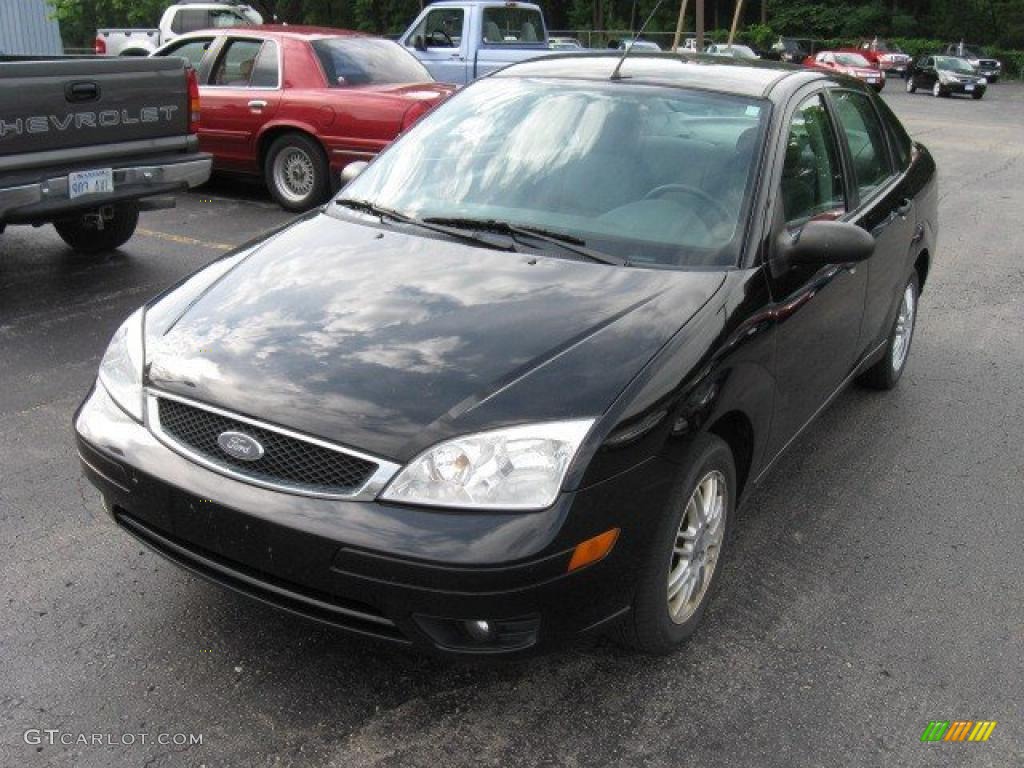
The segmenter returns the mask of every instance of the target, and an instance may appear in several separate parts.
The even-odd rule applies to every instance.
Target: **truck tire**
[[[278,137],[271,145],[264,162],[264,178],[271,194],[277,203],[287,210],[295,212],[305,211],[325,202],[330,192],[329,165],[323,149],[316,140],[302,133],[292,132]]]
[[[103,220],[102,230],[98,224],[95,211],[72,218],[55,221],[54,226],[58,234],[72,249],[84,253],[98,253],[116,249],[128,241],[134,233],[138,223],[139,211],[137,203],[133,202],[114,204],[112,218]]]

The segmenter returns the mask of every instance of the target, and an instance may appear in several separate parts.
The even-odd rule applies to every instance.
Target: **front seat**
[[[485,25],[484,41],[490,43],[498,43],[503,42],[503,37],[497,24],[492,21],[488,21]]]
[[[520,42],[537,42],[538,38],[535,27],[532,23],[527,21],[522,24],[520,34]]]

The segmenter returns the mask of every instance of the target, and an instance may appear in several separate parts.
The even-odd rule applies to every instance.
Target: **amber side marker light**
[[[577,545],[570,560],[567,571],[571,572],[600,560],[606,556],[612,549],[620,532],[617,527],[584,541]]]

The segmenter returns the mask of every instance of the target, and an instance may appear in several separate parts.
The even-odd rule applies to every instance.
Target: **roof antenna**
[[[631,51],[635,43],[643,33],[657,11],[665,0],[659,0],[639,30],[629,42],[624,51],[610,77],[613,81],[622,79],[620,72],[621,67],[627,57]]]

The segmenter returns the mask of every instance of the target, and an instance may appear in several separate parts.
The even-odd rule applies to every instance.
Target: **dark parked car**
[[[970,95],[975,100],[981,99],[984,95],[987,85],[986,78],[977,74],[975,70],[967,60],[950,56],[929,55],[921,57],[909,71],[906,87],[908,93],[914,93],[919,89],[930,90],[935,97],[946,97],[956,94]]]
[[[721,570],[736,509],[800,432],[852,380],[883,389],[895,386],[904,371],[937,235],[935,163],[868,87],[830,72],[662,54],[632,54],[612,79],[619,55],[611,53],[550,56],[507,68],[467,86],[394,143],[325,207],[199,271],[137,311],[117,331],[101,363],[98,381],[74,419],[83,466],[117,525],[174,562],[209,579],[293,612],[370,637],[455,654],[516,653],[606,631],[647,652],[666,652],[695,631]]]
[[[765,59],[785,62],[795,64],[801,64],[810,53],[798,40],[792,38],[780,37],[764,55]]]
[[[944,54],[965,59],[973,66],[978,74],[986,78],[989,83],[996,83],[1001,76],[1003,67],[1001,61],[985,55],[980,47],[967,45],[961,42],[947,45]]]

